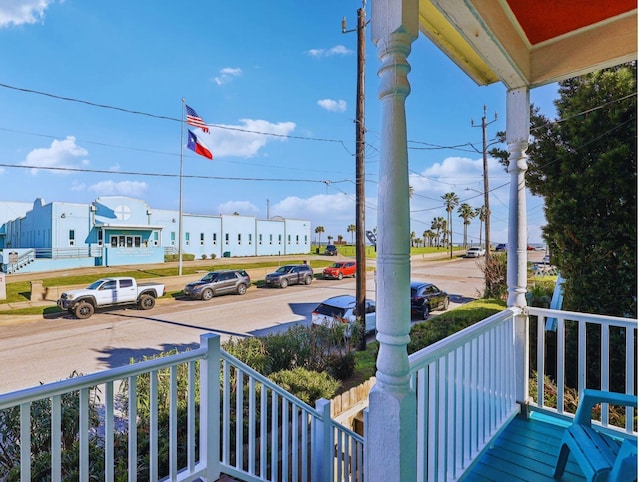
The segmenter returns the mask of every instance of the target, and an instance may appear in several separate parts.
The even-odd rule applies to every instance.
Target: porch
[[[384,480],[385,474],[369,473],[367,435],[372,425],[379,422],[366,415],[364,437],[330,419],[329,401],[319,400],[312,408],[221,350],[217,335],[203,335],[199,349],[7,394],[0,395],[3,430],[2,457],[15,456],[14,476],[24,481],[48,478],[56,482],[75,474],[81,480],[216,480],[224,474],[246,481],[343,481]],[[612,391],[610,374],[622,375],[626,393],[635,393],[637,321],[527,307],[525,314],[512,307],[411,355],[411,383],[416,405],[416,480],[500,480],[507,473],[510,480],[551,480],[562,431],[574,416],[562,397],[544,399],[543,374],[557,373],[557,393],[569,393],[563,381],[575,377],[578,391],[585,387],[587,371],[587,335],[600,337],[600,389]],[[623,426],[613,426],[609,407],[602,407],[602,417],[593,424],[618,437],[637,438],[636,413],[627,409]],[[517,377],[515,357],[523,351],[527,362],[527,405],[516,403]],[[564,480],[583,480],[580,470],[570,457]],[[549,343],[555,345],[557,364],[548,365]],[[545,332],[546,318],[557,319],[556,331]],[[520,327],[526,335],[520,342]]]

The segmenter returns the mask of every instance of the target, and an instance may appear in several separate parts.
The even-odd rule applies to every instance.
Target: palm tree
[[[442,234],[442,245],[443,247],[447,247],[448,239],[448,224],[447,220],[441,217],[440,216],[441,222],[440,222]]]
[[[445,201],[445,208],[447,212],[449,231],[449,237],[450,257],[453,258],[452,231],[452,212],[455,207],[459,205],[459,197],[453,192],[444,194],[441,198]]]
[[[479,208],[475,208],[475,215],[479,217],[480,223],[480,228],[479,245],[482,246],[482,238],[483,224],[486,220],[486,208],[484,205]]]
[[[338,235],[337,238],[337,244],[340,244],[341,245],[343,241],[343,235]]]
[[[434,238],[436,237],[436,233],[434,231],[430,230],[426,230],[423,232],[424,244],[426,247],[427,241],[428,238],[429,247],[431,247],[433,243]]]
[[[354,244],[354,239],[353,237],[356,230],[356,226],[354,224],[350,224],[349,226],[348,224],[347,231],[348,233],[352,233],[352,244]]]
[[[464,203],[459,206],[458,211],[459,216],[463,219],[464,232],[463,239],[463,245],[465,249],[467,246],[467,240],[468,226],[470,225],[471,221],[476,215],[476,213],[472,207],[468,203]]]
[[[325,230],[323,226],[318,226],[315,228],[315,232],[318,236],[318,244],[320,244],[320,235],[325,232]]]
[[[443,227],[443,223],[446,222],[443,217],[434,217],[431,224],[431,229],[436,231],[435,232],[436,234],[435,238],[437,241],[437,247],[440,247],[440,233]]]
[[[331,243],[333,239],[333,236],[329,235],[327,238],[328,240],[328,244],[332,244]]]
[[[414,246],[414,242],[416,235],[416,234],[413,230],[410,234],[410,246],[412,247]]]

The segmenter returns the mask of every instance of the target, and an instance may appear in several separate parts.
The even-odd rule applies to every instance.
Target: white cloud
[[[317,104],[322,108],[328,111],[333,112],[345,112],[347,105],[346,101],[342,100],[322,99],[317,101]]]
[[[307,55],[318,58],[323,57],[328,57],[338,55],[349,55],[353,53],[353,51],[349,49],[342,45],[338,45],[328,49],[311,49],[305,52]]]
[[[248,201],[230,201],[219,205],[218,208],[220,214],[232,214],[236,212],[241,215],[252,216],[258,216],[260,209],[252,203]]]
[[[37,174],[39,170],[37,167],[48,168],[53,172],[62,173],[67,173],[63,170],[78,167],[78,163],[85,166],[89,164],[89,159],[77,159],[88,155],[88,151],[76,144],[76,140],[74,136],[69,136],[63,140],[54,140],[49,148],[41,148],[35,149],[29,153],[21,164],[25,166],[31,166],[35,167],[31,171],[32,174]]]
[[[215,158],[228,157],[240,157],[249,158],[255,156],[268,142],[276,140],[281,141],[285,140],[287,135],[294,131],[296,124],[292,122],[273,123],[263,120],[241,119],[239,125],[219,125],[215,128],[210,129],[210,134],[199,133],[198,137],[210,148]]]
[[[99,195],[122,195],[134,197],[140,197],[148,190],[148,184],[144,182],[132,181],[122,181],[118,182],[110,180],[102,181],[92,185],[87,189],[94,191]]]
[[[82,191],[86,190],[87,187],[85,183],[77,182],[79,181],[74,180],[71,185],[70,189],[73,191]]]
[[[32,24],[43,21],[45,11],[52,2],[51,0],[9,0],[7,1],[0,1],[0,28],[12,25]]]
[[[239,77],[242,73],[242,69],[236,68],[227,67],[220,70],[219,75],[213,78],[213,81],[218,85],[222,85],[231,82],[235,77]]]

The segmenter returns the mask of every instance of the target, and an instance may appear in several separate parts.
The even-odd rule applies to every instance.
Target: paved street
[[[120,309],[96,314],[87,320],[77,320],[67,313],[46,319],[38,317],[5,317],[0,323],[0,365],[3,373],[0,382],[0,393],[64,379],[73,372],[90,373],[127,364],[130,360],[176,348],[180,350],[197,346],[200,334],[212,332],[220,334],[222,338],[252,336],[285,329],[296,324],[310,324],[311,312],[319,302],[332,296],[346,293],[355,294],[355,282],[352,278],[339,281],[317,279],[311,286],[291,286],[284,290],[252,287],[245,296],[229,295],[215,298],[208,302],[186,300],[160,300],[153,310]],[[412,278],[428,280],[450,293],[453,307],[478,297],[482,289],[483,279],[477,260],[456,258],[450,261],[433,261],[418,259],[412,260]],[[374,273],[368,272],[367,297],[375,299]]]

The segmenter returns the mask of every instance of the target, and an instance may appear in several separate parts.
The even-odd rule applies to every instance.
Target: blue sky
[[[310,219],[313,231],[318,224],[325,228],[323,236],[351,238],[346,226],[355,223],[355,156],[356,33],[341,34],[341,17],[346,16],[348,30],[356,26],[356,11],[363,3],[355,0],[214,2],[197,0],[192,2],[11,0],[0,3],[0,201],[55,201],[89,203],[100,196],[123,195],[145,199],[153,209],[178,209],[180,157],[183,150],[183,210],[188,213],[231,214]],[[478,126],[486,104],[489,120],[499,116],[486,130],[489,141],[505,126],[505,88],[500,84],[479,88],[422,35],[412,46],[410,82],[413,90],[407,101],[410,183],[416,191],[411,202],[412,229],[419,237],[435,217],[447,217],[440,196],[451,191],[475,208],[482,205],[482,179],[481,130]],[[377,95],[379,62],[367,31],[366,55],[366,229],[375,228],[381,119]],[[492,158],[489,163],[492,242],[507,241],[508,174]],[[181,138],[182,98],[211,126],[210,134],[195,131],[213,153],[213,162],[186,149],[186,130]],[[544,219],[542,199],[528,199],[529,243],[538,243]],[[555,85],[531,91],[531,99],[549,117],[555,117],[552,101],[557,90]],[[454,241],[462,241],[462,220],[454,215]],[[468,232],[476,243],[481,225],[474,219]]]

